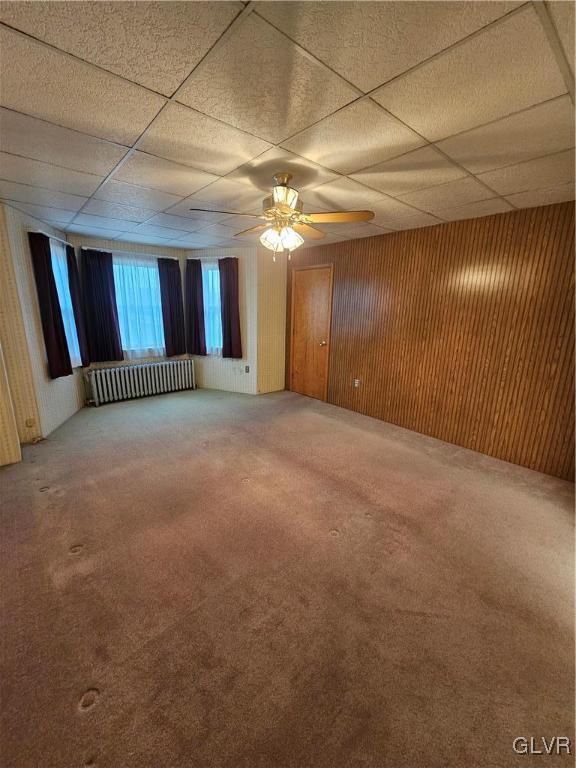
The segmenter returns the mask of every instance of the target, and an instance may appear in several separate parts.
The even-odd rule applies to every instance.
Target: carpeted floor
[[[1,495],[2,653],[2,766],[9,768],[420,768],[571,765],[574,758],[515,756],[511,744],[517,736],[573,735],[573,485],[290,393],[254,397],[199,390],[83,410],[42,443],[25,449],[23,463],[0,470]]]

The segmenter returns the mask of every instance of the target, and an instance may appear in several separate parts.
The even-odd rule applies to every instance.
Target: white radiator
[[[106,402],[123,400],[185,389],[195,389],[194,363],[191,359],[138,364],[96,369],[89,371],[87,375],[91,400],[96,407]]]

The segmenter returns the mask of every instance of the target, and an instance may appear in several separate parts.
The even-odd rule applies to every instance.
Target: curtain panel
[[[74,316],[82,366],[87,367],[90,363],[90,361],[81,293],[79,272],[74,247],[70,245],[66,245],[66,253],[68,272],[68,281]]]
[[[206,261],[202,260],[202,267],[203,298],[204,306],[204,323],[207,354],[213,356],[222,356],[222,328],[221,309],[220,286],[220,276],[217,262]]]
[[[165,356],[165,343],[163,323],[160,278],[157,259],[135,254],[118,254],[113,256],[113,271],[116,296],[116,303],[123,354],[130,359]]]
[[[53,379],[72,374],[72,368],[56,284],[52,266],[52,258],[49,238],[44,234],[30,232],[28,235],[39,305],[41,321],[47,356],[49,375]]]
[[[239,304],[238,265],[238,258],[225,258],[218,260],[220,279],[221,311],[222,315],[222,358],[242,358]]]
[[[68,349],[72,368],[76,368],[82,365],[71,294],[70,295],[66,247],[63,243],[55,239],[50,239],[50,245],[52,269],[55,281]]]
[[[179,260],[170,258],[157,258],[160,284],[161,301],[166,357],[185,354],[186,350],[181,276]]]
[[[89,355],[91,362],[102,362],[123,360],[117,309],[112,257],[111,253],[82,248],[82,276],[87,336]]]
[[[189,353],[195,355],[206,355],[206,348],[202,272],[202,267],[200,259],[187,259],[185,277],[186,311],[186,348]]]

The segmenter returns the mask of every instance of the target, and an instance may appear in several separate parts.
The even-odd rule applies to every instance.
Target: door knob
[[[326,340],[322,340],[320,343],[320,346],[325,346],[327,345],[327,341]]]

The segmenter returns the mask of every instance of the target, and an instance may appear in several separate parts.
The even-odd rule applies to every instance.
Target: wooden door
[[[332,265],[303,268],[295,268],[292,272],[292,315],[291,338],[291,366],[290,387],[292,391],[326,401],[327,393],[329,363],[332,292]]]

